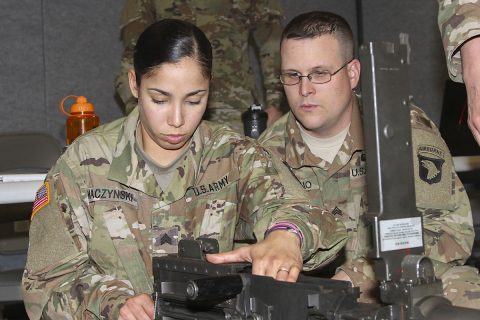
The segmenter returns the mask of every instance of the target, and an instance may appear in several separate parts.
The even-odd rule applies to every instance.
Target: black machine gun
[[[396,303],[382,305],[358,303],[359,288],[353,287],[348,282],[301,275],[296,283],[278,281],[266,276],[251,275],[250,264],[238,263],[217,265],[209,263],[205,260],[205,254],[218,252],[218,242],[214,239],[180,240],[178,255],[153,258],[154,284],[155,319],[160,320],[328,320],[370,320],[419,319],[452,320],[457,319],[468,320],[479,319],[480,311],[452,306],[448,300],[442,297],[441,283],[434,278],[432,264],[410,257],[410,261],[405,264],[405,283],[397,283],[391,295]],[[438,291],[437,295],[426,295],[432,288]]]
[[[198,239],[194,241],[180,241],[178,255],[153,258],[154,282],[155,320],[189,319],[276,320],[330,319],[335,320],[414,320],[433,319],[437,320],[480,319],[480,310],[455,307],[443,296],[441,280],[435,277],[432,261],[423,255],[423,239],[422,218],[415,205],[410,118],[408,103],[406,47],[380,41],[362,47],[360,53],[363,66],[362,80],[364,113],[364,128],[368,169],[367,173],[369,214],[372,225],[373,249],[370,256],[374,263],[375,272],[380,284],[381,305],[358,303],[359,289],[351,287],[348,282],[305,276],[301,275],[296,283],[281,282],[268,277],[252,275],[247,264],[214,265],[205,261],[205,254],[218,252],[218,243],[210,239]]]
[[[218,244],[215,239],[198,239],[196,240],[180,240],[179,245],[179,255],[175,256],[155,257],[153,264],[155,283],[155,319],[225,319],[238,320],[245,319],[256,320],[279,319],[374,319],[366,317],[358,318],[359,314],[369,314],[375,311],[375,306],[357,303],[359,292],[358,288],[353,288],[348,282],[304,276],[301,275],[296,283],[289,283],[275,280],[271,277],[251,275],[249,264],[240,263],[217,265],[206,262],[204,254],[218,252]],[[337,318],[340,313],[346,317]]]

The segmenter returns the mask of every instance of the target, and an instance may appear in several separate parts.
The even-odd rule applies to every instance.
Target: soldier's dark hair
[[[199,28],[192,24],[178,19],[164,19],[154,23],[144,30],[139,37],[134,50],[134,67],[137,85],[140,85],[142,76],[148,76],[155,68],[164,63],[178,63],[182,58],[189,57],[196,60],[200,64],[203,74],[206,78],[210,79],[212,74],[212,48],[210,43],[206,36]]]
[[[336,14],[330,12],[312,11],[297,16],[290,21],[284,29],[281,38],[282,43],[286,39],[311,39],[325,35],[332,35],[338,42],[345,60],[347,61],[353,58],[354,52],[354,44],[352,31],[346,20],[342,17]]]

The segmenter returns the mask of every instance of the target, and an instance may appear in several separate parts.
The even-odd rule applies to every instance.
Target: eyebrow
[[[172,95],[168,92],[164,91],[160,89],[154,88],[147,88],[148,91],[154,91],[166,96],[170,96]],[[186,95],[187,97],[196,95],[200,93],[206,92],[208,90],[202,89],[198,90],[196,90],[192,92],[191,92]]]
[[[317,65],[319,66],[315,66],[309,69],[308,68],[308,72],[311,72],[315,70],[321,69],[328,70],[328,66],[322,65]],[[296,69],[292,69],[293,68],[289,69],[282,69],[282,72],[300,72]]]

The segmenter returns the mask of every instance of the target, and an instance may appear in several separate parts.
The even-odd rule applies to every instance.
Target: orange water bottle
[[[80,135],[90,130],[99,126],[100,120],[95,113],[94,106],[87,101],[86,97],[70,95],[65,97],[61,100],[59,108],[64,114],[68,116],[66,123],[66,134],[67,136],[66,141],[68,145],[76,138]],[[64,109],[64,102],[69,98],[76,98],[76,102],[71,107],[70,112],[66,112]]]

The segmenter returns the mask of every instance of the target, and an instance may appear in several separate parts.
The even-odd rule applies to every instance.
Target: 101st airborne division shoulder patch
[[[429,184],[434,184],[440,182],[442,178],[442,167],[445,161],[445,152],[439,148],[434,146],[428,145],[423,145],[419,147],[417,155],[419,163],[419,175],[420,179]]]

